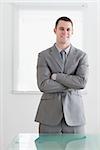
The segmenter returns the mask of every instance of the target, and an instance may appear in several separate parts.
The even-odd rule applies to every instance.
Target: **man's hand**
[[[51,79],[54,80],[56,80],[57,73],[56,75],[55,73],[51,75]]]

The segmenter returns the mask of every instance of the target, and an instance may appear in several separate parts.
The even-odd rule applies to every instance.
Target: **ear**
[[[54,33],[56,33],[56,28],[54,28]]]

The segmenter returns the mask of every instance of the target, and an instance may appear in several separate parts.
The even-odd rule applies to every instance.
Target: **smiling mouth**
[[[65,38],[65,39],[70,37],[68,36],[64,37],[66,36],[61,36],[61,38]]]

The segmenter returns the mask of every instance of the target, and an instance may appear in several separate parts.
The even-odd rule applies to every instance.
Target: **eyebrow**
[[[65,29],[69,30],[71,28],[69,27]],[[62,27],[58,27],[61,29],[62,28],[65,28],[61,26]]]

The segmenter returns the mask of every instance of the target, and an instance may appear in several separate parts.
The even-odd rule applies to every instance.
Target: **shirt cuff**
[[[56,78],[57,74],[52,74],[51,79],[56,80]]]

